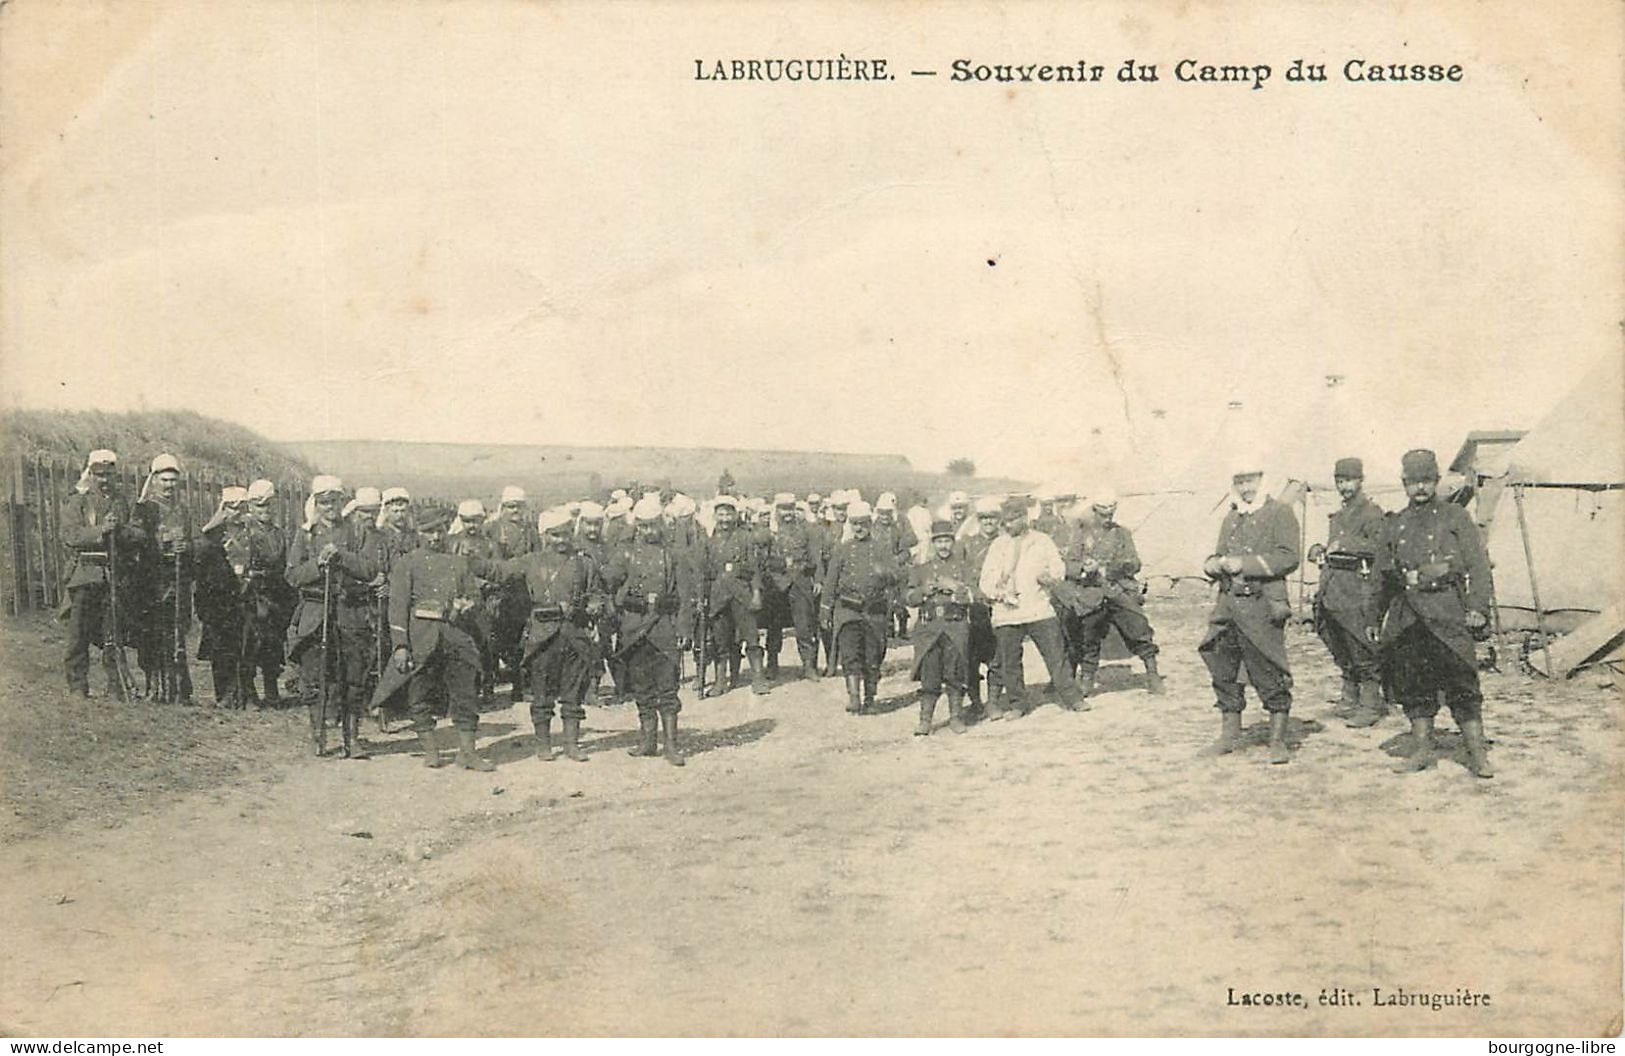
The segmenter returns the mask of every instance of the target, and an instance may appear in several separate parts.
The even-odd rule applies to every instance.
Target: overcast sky
[[[1301,411],[1336,373],[1356,452],[1381,462],[1420,442],[1452,450],[1466,428],[1530,424],[1599,356],[1620,354],[1619,22],[1603,4],[1550,21],[1526,5],[1288,6],[1127,5],[872,7],[466,4],[9,5],[4,40],[3,389],[9,403],[53,407],[185,407],[234,419],[277,439],[344,438],[814,448],[903,452],[925,469],[966,454],[985,470],[1030,476],[1092,442],[1178,461],[1210,434],[1234,399],[1261,435],[1303,427]],[[693,59],[844,53],[942,73],[881,84],[722,85],[693,80]],[[1128,55],[1163,64],[1159,85],[954,85],[951,60],[1101,62],[1111,72]],[[1462,85],[1285,85],[1281,68],[1295,54],[1339,66],[1347,56],[1464,63]],[[1275,64],[1266,88],[1172,84],[1169,65],[1183,56]]]

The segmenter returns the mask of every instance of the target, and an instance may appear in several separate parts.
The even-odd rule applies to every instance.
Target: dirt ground
[[[1170,693],[1148,697],[1135,664],[1110,666],[1092,712],[1074,716],[1048,704],[1024,720],[914,738],[912,688],[900,670],[881,683],[882,715],[848,717],[837,682],[785,683],[764,699],[745,690],[683,707],[687,768],[626,756],[637,722],[630,707],[590,709],[585,764],[536,762],[522,708],[487,714],[480,744],[500,765],[495,774],[423,769],[407,734],[383,739],[370,762],[306,758],[294,712],[234,713],[73,701],[61,692],[52,627],[6,626],[0,728],[6,809],[0,834],[0,1031],[21,1035],[986,1034],[1599,1035],[1621,1029],[1621,694],[1605,675],[1549,686],[1515,674],[1485,676],[1495,779],[1476,780],[1451,758],[1424,775],[1394,776],[1384,746],[1402,722],[1351,731],[1329,716],[1336,674],[1307,630],[1292,630],[1297,687],[1292,764],[1272,768],[1259,747],[1222,759],[1196,757],[1218,725],[1195,646],[1205,614],[1200,603],[1153,603]],[[1371,990],[1489,993],[1488,1007],[1377,1007]],[[1231,1005],[1231,992],[1302,992],[1304,1008]],[[1352,990],[1361,1007],[1321,1007],[1320,991]],[[1256,738],[1264,718],[1252,702],[1247,721]]]

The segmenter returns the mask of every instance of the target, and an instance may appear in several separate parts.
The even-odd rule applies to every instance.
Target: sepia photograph
[[[0,15],[0,1035],[10,1039],[785,1038],[1617,1038],[1625,1002],[1625,10],[1618,3],[896,0],[5,0]]]

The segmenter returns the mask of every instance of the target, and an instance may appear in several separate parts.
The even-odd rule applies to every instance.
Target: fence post
[[[26,494],[24,486],[24,457],[18,452],[8,474],[10,479],[8,508],[12,565],[13,593],[12,606],[14,614],[19,616],[30,608],[27,581],[26,506]]]

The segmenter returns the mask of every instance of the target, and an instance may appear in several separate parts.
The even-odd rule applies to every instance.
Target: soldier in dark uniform
[[[1327,544],[1312,546],[1307,558],[1321,567],[1314,603],[1314,619],[1317,632],[1342,674],[1342,691],[1338,714],[1351,727],[1366,727],[1378,723],[1388,711],[1381,688],[1381,667],[1376,643],[1367,637],[1367,631],[1380,623],[1375,558],[1385,533],[1386,518],[1383,510],[1363,494],[1363,464],[1359,458],[1342,458],[1334,466],[1334,482],[1344,504],[1329,516]]]
[[[857,715],[874,704],[882,664],[885,656],[892,595],[900,575],[894,551],[871,536],[873,514],[869,504],[861,499],[849,502],[845,516],[853,537],[836,545],[825,572],[821,594],[823,622],[831,629],[833,644],[831,667],[838,666],[844,675],[848,698],[846,710]]]
[[[1116,494],[1105,490],[1092,499],[1093,520],[1079,527],[1063,552],[1068,578],[1079,585],[1087,599],[1086,612],[1073,614],[1066,632],[1079,668],[1078,679],[1085,696],[1094,691],[1102,643],[1114,625],[1130,651],[1144,662],[1148,692],[1159,695],[1165,691],[1157,663],[1158,650],[1151,627],[1143,612],[1143,598],[1137,576],[1142,566],[1129,529],[1115,522]]]
[[[523,642],[523,666],[531,675],[531,717],[535,730],[538,759],[553,760],[551,726],[555,705],[561,714],[564,756],[580,763],[588,760],[579,747],[586,693],[597,675],[600,659],[591,632],[604,607],[596,562],[578,547],[571,518],[560,510],[540,513],[535,527],[544,544],[531,551],[502,561],[503,578],[518,589],[529,614]]]
[[[629,754],[649,758],[662,752],[659,739],[664,726],[664,755],[672,765],[685,765],[677,744],[677,717],[681,707],[678,695],[679,663],[682,650],[688,647],[696,590],[689,564],[666,546],[662,506],[652,495],[633,507],[638,536],[627,548],[612,555],[609,580],[619,584],[615,592],[615,605],[621,616],[619,649],[625,660],[629,691],[636,698],[640,725],[640,742]]]
[[[482,576],[481,604],[468,615],[469,628],[482,657],[479,696],[483,706],[492,706],[497,675],[497,652],[492,638],[501,598],[501,585]],[[448,552],[474,559],[478,568],[488,567],[500,558],[499,550],[486,523],[486,511],[480,499],[464,499],[459,503],[453,527],[448,534]]]
[[[247,515],[256,532],[264,537],[264,545],[269,554],[265,578],[259,587],[268,605],[264,621],[256,638],[259,646],[258,664],[264,683],[263,701],[269,705],[279,704],[281,700],[279,680],[284,666],[284,650],[287,631],[298,596],[285,580],[285,558],[289,542],[288,534],[277,521],[274,503],[276,495],[274,484],[265,478],[251,482],[247,490],[248,502]]]
[[[523,590],[518,583],[511,581],[498,591],[493,601],[495,608],[492,624],[492,653],[507,668],[511,682],[511,701],[516,704],[522,702],[525,677],[523,670],[524,640],[528,623],[528,614]],[[508,560],[528,554],[540,548],[541,543],[535,523],[527,513],[527,496],[522,488],[511,485],[503,488],[496,517],[487,527],[486,534],[491,537],[497,560]]]
[[[752,531],[736,523],[738,501],[730,496],[718,496],[713,505],[715,524],[709,543],[708,593],[710,626],[719,657],[717,681],[708,694],[715,697],[736,687],[738,678],[738,646],[743,645],[750,674],[753,693],[764,694],[770,690],[760,667],[763,651],[758,642],[757,618],[762,608],[762,558]],[[723,658],[727,663],[727,684],[723,685]]]
[[[367,544],[360,527],[340,517],[345,496],[339,478],[321,474],[314,478],[306,505],[306,522],[293,532],[287,556],[285,578],[298,593],[299,603],[290,627],[288,658],[299,667],[300,697],[308,709],[313,746],[319,756],[325,746],[325,723],[341,717],[354,725],[365,703],[363,695],[372,653],[370,611],[374,596],[372,583],[379,570],[377,555]],[[345,738],[356,758],[365,756],[353,725]],[[328,685],[328,703],[337,714],[326,713],[322,696],[324,674]],[[327,625],[327,656],[322,655],[323,622]]]
[[[603,505],[590,501],[583,503],[577,518],[575,543],[579,552],[593,563],[595,580],[605,596],[612,596],[617,584],[608,581],[612,550],[605,541],[606,511]],[[605,604],[595,619],[593,629],[596,650],[601,660],[591,676],[590,685],[597,686],[603,668],[607,667],[610,676],[614,703],[619,703],[623,696],[624,682],[624,665],[614,649],[618,618],[611,605]]]
[[[918,608],[913,637],[914,660],[910,676],[920,682],[920,713],[916,736],[930,735],[937,701],[945,688],[949,705],[949,728],[956,733],[966,732],[961,712],[969,669],[970,641],[970,607],[975,595],[973,576],[963,553],[956,551],[955,526],[947,519],[934,522],[931,529],[932,556],[923,564],[910,566],[905,602]]]
[[[980,713],[983,709],[981,668],[985,665],[988,702],[999,707],[998,695],[1000,687],[997,643],[992,624],[992,608],[987,600],[977,593],[970,607],[967,687],[970,712]],[[975,505],[976,534],[955,541],[973,582],[978,582],[988,550],[1000,534],[1000,501],[992,496],[979,500]]]
[[[1493,592],[1489,561],[1478,529],[1464,508],[1442,501],[1437,494],[1439,471],[1434,452],[1422,449],[1410,451],[1402,459],[1402,478],[1410,504],[1392,517],[1375,562],[1380,579],[1381,641],[1394,694],[1411,723],[1411,754],[1394,769],[1414,773],[1436,765],[1432,734],[1441,692],[1462,734],[1470,772],[1484,779],[1492,776],[1482,722],[1482,699],[1477,674],[1473,636],[1486,631]]]
[[[902,588],[907,582],[909,568],[913,561],[913,549],[920,542],[913,528],[906,519],[900,517],[894,493],[886,492],[878,497],[873,507],[874,521],[871,531],[872,536],[894,552],[899,570],[899,589],[894,600],[892,619],[896,624],[887,628],[899,639],[908,637],[909,608],[902,601]]]
[[[149,696],[160,695],[166,700],[189,704],[194,700],[186,643],[193,615],[195,524],[179,493],[180,465],[173,455],[160,454],[153,461],[134,514],[146,534],[148,544],[143,559],[145,586],[144,624],[140,663],[146,675]]]
[[[385,675],[393,648],[388,619],[388,578],[399,559],[417,548],[418,536],[410,521],[410,495],[404,487],[385,488],[380,495],[380,507],[372,520],[359,522],[363,548],[372,558],[379,569],[371,582],[372,595],[369,632],[372,644],[364,697],[370,700],[378,683]],[[381,732],[391,732],[383,714],[374,710]]]
[[[109,449],[92,450],[77,486],[61,505],[62,537],[69,561],[65,584],[70,602],[65,671],[69,691],[89,697],[89,646],[99,645],[109,696],[125,700],[119,653],[127,643],[138,641],[138,600],[135,589],[139,559],[148,541],[143,527],[131,516],[130,503],[116,486],[116,454]],[[118,612],[112,612],[115,589]]]
[[[229,486],[223,489],[218,509],[202,529],[196,552],[197,583],[195,594],[202,630],[197,659],[210,661],[217,705],[243,709],[253,697],[253,680],[260,650],[257,636],[263,629],[268,609],[262,586],[270,556],[266,551],[273,538],[257,531],[247,516],[247,492],[243,487]]]
[[[404,687],[408,713],[424,753],[425,767],[445,765],[434,738],[438,701],[444,701],[458,739],[457,763],[466,769],[490,773],[495,765],[475,751],[479,718],[476,683],[482,657],[469,632],[469,617],[479,604],[482,584],[499,571],[486,559],[448,552],[446,528],[452,517],[446,508],[425,509],[418,519],[419,548],[399,559],[391,573],[389,588],[389,620],[393,646],[391,663],[373,696],[373,707],[385,708]]]
[[[1221,716],[1221,735],[1208,750],[1210,754],[1228,754],[1240,746],[1245,699],[1238,675],[1243,666],[1269,717],[1269,762],[1279,764],[1291,761],[1285,737],[1291,702],[1292,684],[1283,628],[1291,615],[1285,578],[1299,565],[1299,528],[1292,510],[1268,495],[1261,470],[1247,468],[1233,476],[1231,506],[1222,523],[1215,549],[1204,565],[1205,574],[1220,585],[1208,632],[1197,649],[1210,673]]]
[[[821,573],[821,543],[814,530],[804,521],[792,495],[784,494],[776,497],[780,526],[770,541],[766,565],[768,578],[782,597],[789,624],[793,627],[804,679],[818,679],[818,584]],[[782,645],[782,628],[776,632],[769,630],[768,641],[770,656]]]

